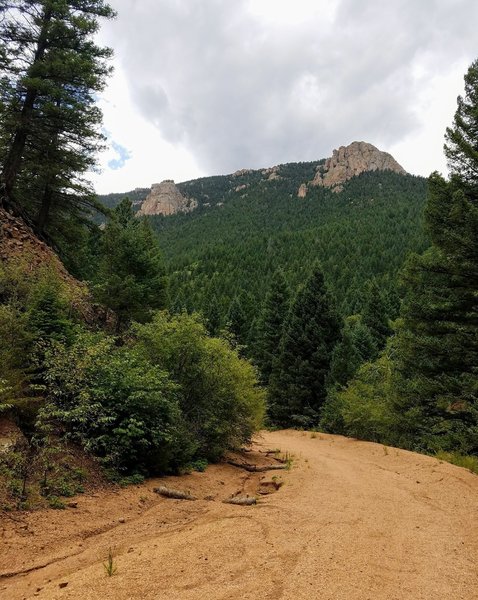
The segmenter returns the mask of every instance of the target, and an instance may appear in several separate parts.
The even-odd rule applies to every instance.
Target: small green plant
[[[204,472],[206,469],[208,465],[208,461],[205,459],[199,459],[191,463],[191,467],[193,471]]]
[[[106,479],[112,483],[120,485],[122,487],[126,487],[130,485],[134,485],[143,483],[145,478],[142,474],[138,473],[134,473],[130,475],[123,475],[115,469],[111,468],[105,468],[103,471]]]
[[[388,449],[386,445],[383,445],[383,451],[385,456],[387,456],[389,454]]]
[[[117,566],[115,563],[115,561],[112,548],[110,547],[109,547],[106,561],[103,564],[106,574],[109,577],[113,576],[116,572],[117,570]]]
[[[290,470],[292,467],[293,462],[293,458],[291,454],[290,454],[287,450],[285,454],[282,458],[282,462],[284,463],[285,467],[286,470]]]
[[[87,472],[84,468],[78,467],[73,467],[71,470],[71,475],[74,480],[80,482],[78,483],[83,483],[86,481],[87,477]]]
[[[126,487],[130,485],[136,485],[140,484],[144,482],[145,478],[144,476],[138,473],[134,473],[136,474],[128,475],[130,476],[121,477],[118,483],[122,487]]]
[[[66,506],[64,502],[57,496],[48,496],[48,501],[50,508],[61,510],[66,508]]]
[[[462,455],[458,453],[452,452],[447,452],[441,451],[436,454],[436,458],[441,461],[445,461],[466,469],[473,473],[478,474],[478,458],[474,456]]]

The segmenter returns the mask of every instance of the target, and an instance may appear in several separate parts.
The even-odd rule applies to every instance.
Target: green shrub
[[[105,464],[120,471],[143,470],[149,473],[169,471],[189,460],[192,454],[190,441],[185,432],[178,401],[178,389],[165,371],[151,364],[135,350],[126,346],[116,347],[114,339],[100,334],[82,333],[71,347],[56,345],[46,357],[47,370],[46,380],[48,388],[47,406],[41,411],[40,422],[51,423],[73,440],[79,442],[85,449],[102,458]]]
[[[50,508],[62,510],[66,508],[65,504],[61,499],[56,496],[53,495],[48,497],[48,500]]]
[[[259,387],[255,370],[249,362],[239,356],[226,340],[209,337],[198,317],[184,314],[172,316],[164,312],[158,312],[151,323],[135,326],[135,331],[142,354],[156,366],[170,373],[173,380],[179,386],[181,410],[188,429],[197,443],[196,457],[214,461],[219,459],[227,449],[237,447],[250,440],[253,433],[261,426],[265,408],[264,391]]]

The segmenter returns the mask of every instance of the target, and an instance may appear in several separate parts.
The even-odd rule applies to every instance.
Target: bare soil
[[[229,464],[211,466],[205,472],[174,478],[162,478],[122,490],[102,490],[72,499],[78,506],[62,511],[47,510],[0,515],[0,599],[19,600],[24,598],[102,600],[187,600],[306,599],[337,600],[478,600],[478,477],[460,468],[428,457],[379,445],[330,435],[283,431],[259,435],[252,451],[233,459],[259,465],[278,464],[264,451],[276,448],[293,455],[293,467],[289,471],[249,472]],[[197,501],[169,499],[152,492],[159,485],[166,485],[197,496]],[[257,506],[237,506],[221,502],[232,495],[259,496]],[[108,578],[103,565],[111,547],[116,573]]]

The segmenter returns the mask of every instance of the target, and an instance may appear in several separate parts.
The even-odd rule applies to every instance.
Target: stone
[[[187,198],[183,196],[175,184],[173,180],[164,180],[163,182],[152,185],[150,193],[143,202],[140,209],[135,216],[139,217],[147,215],[171,215],[180,212],[189,212],[195,209],[198,205],[196,200],[191,198]]]
[[[381,151],[371,144],[364,142],[358,142],[356,141],[347,146],[342,146],[334,150],[332,157],[328,158],[324,165],[319,166],[311,185],[316,186],[323,186],[329,188],[336,192],[341,191],[343,183],[355,176],[367,171],[388,170],[405,175],[406,172],[390,154]]]
[[[307,190],[307,185],[304,183],[302,183],[299,188],[297,193],[297,197],[300,198],[305,198],[307,194],[308,188]]]

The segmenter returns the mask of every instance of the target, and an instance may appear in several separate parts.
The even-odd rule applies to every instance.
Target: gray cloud
[[[328,155],[333,147],[359,138],[385,147],[398,142],[420,126],[414,111],[416,97],[425,78],[443,73],[458,61],[472,61],[478,54],[478,41],[475,30],[478,19],[478,3],[474,0],[388,0],[338,0],[333,21],[322,18],[320,8],[298,26],[274,27],[249,12],[247,0],[118,0],[111,2],[119,12],[119,20],[107,26],[105,33],[129,80],[132,97],[144,116],[157,127],[168,141],[182,145],[192,152],[201,168],[208,173],[224,173],[243,167],[256,167],[297,160],[313,160]]]

